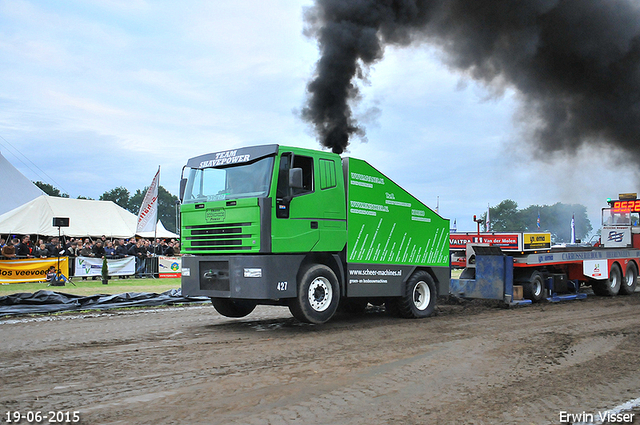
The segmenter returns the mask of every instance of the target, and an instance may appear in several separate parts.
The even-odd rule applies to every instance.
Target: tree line
[[[100,196],[99,200],[104,201],[111,201],[134,214],[137,215],[147,190],[149,186],[142,189],[138,189],[132,194],[125,188],[120,186],[105,192]],[[179,233],[176,228],[176,206],[178,202],[178,197],[172,194],[160,185],[158,189],[158,219],[161,220],[166,229],[172,232]],[[49,184],[39,181],[32,182],[49,196],[69,198],[68,194],[62,192],[57,188]],[[93,199],[79,195],[77,199]]]
[[[551,205],[532,205],[523,209],[518,209],[518,204],[510,199],[506,199],[494,207],[489,208],[491,232],[529,232],[542,231],[551,233],[553,241],[559,243],[571,241],[571,219],[575,216],[576,239],[583,240],[589,235],[593,228],[588,217],[586,207],[580,204],[570,204],[558,203]],[[112,201],[137,216],[148,186],[137,190],[132,194],[126,188],[120,186],[105,192],[100,196],[99,200]],[[167,191],[163,186],[159,186],[158,195],[158,217],[166,228],[171,231],[177,233],[176,224],[176,205],[179,198]],[[49,184],[38,181],[33,183],[49,195],[68,198],[70,196]],[[486,232],[486,212],[481,217]],[[84,197],[78,195],[78,199],[93,199]],[[538,217],[541,222],[538,229]]]
[[[496,206],[489,208],[490,230],[496,232],[529,232],[541,231],[551,233],[552,240],[557,243],[566,243],[571,242],[571,220],[575,218],[575,239],[586,241],[585,239],[593,229],[587,214],[587,208],[580,204],[566,204],[558,202],[552,205],[532,205],[523,209],[518,209],[518,205],[514,200],[506,199]],[[481,218],[486,225],[486,211]]]

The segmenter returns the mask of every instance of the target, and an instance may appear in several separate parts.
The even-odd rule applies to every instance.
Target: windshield
[[[184,196],[184,203],[192,203],[253,197],[265,197],[268,193],[271,181],[274,156],[264,158],[252,163],[223,168],[206,168],[202,169],[194,168],[190,170]]]
[[[602,225],[630,225],[637,226],[639,221],[639,214],[636,212],[624,211],[613,209],[602,209]]]

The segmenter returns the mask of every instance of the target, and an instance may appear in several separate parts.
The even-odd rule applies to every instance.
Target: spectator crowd
[[[6,237],[0,237],[0,260],[35,258],[76,257],[88,257],[114,259],[132,256],[136,257],[136,273],[145,272],[147,259],[159,256],[175,256],[180,255],[180,246],[178,240],[155,239],[155,241],[143,238],[117,239],[108,239],[104,236],[94,240],[90,238],[65,238],[61,241],[59,237],[50,237],[46,239],[38,239],[34,242],[29,235],[10,235]]]
[[[144,257],[163,256],[173,256],[180,255],[180,249],[179,242],[174,239],[167,240],[163,239],[156,239],[155,242],[142,238],[118,239],[110,240],[103,236],[95,241],[88,237],[83,239],[71,237],[61,242],[58,237],[51,237],[46,239],[39,239],[34,243],[29,234],[20,236],[11,236],[7,238],[0,237],[0,247],[1,259],[30,258],[47,258],[61,256],[71,257],[122,258],[128,256]]]

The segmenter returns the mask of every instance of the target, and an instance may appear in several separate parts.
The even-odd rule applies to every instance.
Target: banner
[[[5,260],[0,260],[0,283],[4,284],[9,283],[17,283],[45,281],[48,269],[53,265],[57,270],[58,264],[58,258],[41,258],[39,259],[27,259]],[[68,276],[68,257],[60,257],[60,271],[66,276]]]
[[[158,260],[159,278],[177,278],[181,277],[181,257],[171,257],[159,256]]]
[[[101,258],[77,257],[75,259],[75,266],[74,277],[86,277],[101,276],[102,272],[102,266],[103,262]],[[125,258],[115,259],[107,259],[107,267],[108,265],[109,276],[131,275],[135,275],[135,257],[130,256]]]
[[[138,218],[136,234],[144,232],[153,232],[156,230],[157,220],[158,198],[158,188],[160,171],[160,167],[145,195],[138,214]]]

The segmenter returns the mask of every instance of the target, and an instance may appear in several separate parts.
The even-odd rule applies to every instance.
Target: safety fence
[[[103,259],[88,257],[49,257],[51,258],[0,260],[0,284],[45,281],[50,268],[58,269],[66,276],[73,278],[95,278],[102,277]],[[181,276],[181,257],[174,257],[156,256],[145,258],[139,258],[131,256],[116,258],[107,258],[108,275],[112,277],[116,276],[125,277],[143,277],[166,278]]]

